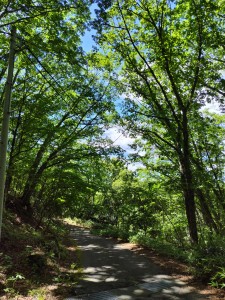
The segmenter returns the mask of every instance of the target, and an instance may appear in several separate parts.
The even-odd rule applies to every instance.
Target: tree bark
[[[211,228],[217,233],[219,232],[218,229],[217,225],[214,220],[211,213],[208,205],[203,192],[201,189],[196,189],[196,194],[199,200],[200,205],[203,217],[204,220],[207,226]]]
[[[188,123],[187,114],[186,110],[183,110],[182,130],[183,138],[183,154],[180,158],[181,168],[182,173],[181,174],[181,180],[182,184],[185,203],[185,208],[187,217],[188,225],[191,241],[193,243],[198,243],[198,234],[196,216],[195,194],[194,190],[193,181],[193,177],[191,167],[191,163],[189,139]]]
[[[31,206],[30,203],[30,199],[34,191],[34,189],[40,177],[44,170],[43,169],[43,165],[45,165],[45,163],[44,163],[40,166],[42,160],[45,153],[57,130],[63,123],[67,118],[69,116],[69,112],[66,112],[65,114],[58,123],[55,127],[55,129],[53,132],[49,132],[46,137],[43,143],[37,153],[28,175],[21,199],[22,203],[23,206],[28,208],[28,210]],[[53,153],[49,155],[50,159],[53,155]]]
[[[23,102],[21,106],[20,105],[19,113],[17,119],[16,126],[14,130],[12,130],[12,136],[13,134],[11,145],[9,156],[8,167],[6,178],[5,186],[6,204],[7,202],[7,197],[9,193],[13,176],[13,170],[15,155],[16,144],[18,136],[18,131],[20,127],[21,123],[22,116]]]
[[[0,242],[1,240],[2,218],[3,214],[4,200],[5,180],[6,162],[7,153],[8,139],[9,126],[10,116],[11,96],[12,92],[13,79],[14,61],[15,55],[16,33],[16,28],[12,26],[11,32],[10,51],[9,55],[8,72],[6,85],[5,92],[5,98],[3,114],[2,128],[1,132],[0,153]]]

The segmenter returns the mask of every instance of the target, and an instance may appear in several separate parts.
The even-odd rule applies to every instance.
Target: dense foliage
[[[109,86],[107,77],[100,77],[98,72],[93,68],[89,66],[89,59],[80,46],[81,35],[85,29],[89,15],[89,2],[81,1],[74,6],[68,2],[64,5],[56,1],[52,3],[40,3],[24,11],[25,6],[19,3],[17,8],[5,6],[6,13],[2,18],[4,31],[2,35],[2,39],[10,36],[10,31],[7,25],[13,22],[17,27],[17,38],[18,49],[15,62],[11,125],[10,148],[6,185],[7,205],[14,205],[18,202],[29,211],[36,207],[39,213],[49,207],[48,213],[49,217],[61,213],[59,204],[64,202],[64,198],[71,198],[71,193],[76,194],[75,190],[83,181],[82,176],[78,175],[92,157],[101,155],[105,150],[101,142],[101,136],[102,128],[107,124],[114,109],[111,95],[113,88]],[[2,99],[4,94],[5,70],[4,59],[1,71]],[[7,57],[8,40],[1,55]],[[83,191],[88,184],[84,182]],[[32,10],[37,11],[38,18]],[[14,16],[14,10],[18,13]],[[18,10],[22,14],[21,18]]]
[[[224,92],[224,34],[225,10],[224,1],[190,0],[158,0],[96,1],[99,6],[95,13],[95,20],[91,20],[92,1],[2,1],[0,22],[1,57],[0,68],[1,104],[4,100],[11,24],[17,28],[17,43],[13,84],[13,96],[11,117],[9,150],[5,191],[6,206],[22,215],[26,214],[35,218],[37,228],[44,220],[62,216],[76,217],[98,221],[98,226],[111,227],[111,232],[118,233],[124,238],[139,239],[151,246],[157,241],[161,244],[172,245],[187,253],[193,248],[197,251],[186,257],[199,267],[198,276],[202,271],[207,280],[214,275],[215,282],[222,286],[223,264],[220,259],[225,251],[223,238],[225,219],[224,150],[225,122],[223,102]],[[104,130],[115,125],[121,126],[125,132],[135,139],[132,155],[124,154],[104,137]],[[91,25],[95,30],[95,40],[99,47],[87,54],[81,47],[82,36]],[[131,165],[138,162],[143,166],[133,171],[127,167],[127,161]],[[123,108],[118,106],[118,98],[123,102]],[[213,103],[216,109],[208,109]],[[208,260],[205,267],[205,256]]]

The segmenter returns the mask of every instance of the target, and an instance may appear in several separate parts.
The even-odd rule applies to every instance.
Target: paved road
[[[123,248],[123,245],[112,240],[90,234],[89,230],[77,227],[74,227],[71,233],[72,237],[75,239],[80,250],[81,262],[83,269],[84,276],[80,281],[74,292],[68,300],[77,299],[107,300],[108,299],[128,300],[137,299],[169,299],[174,300],[181,299],[188,300],[207,299],[206,297],[199,294],[191,287],[182,282],[167,275],[163,269],[158,266],[151,263],[146,257],[136,254],[129,250]]]

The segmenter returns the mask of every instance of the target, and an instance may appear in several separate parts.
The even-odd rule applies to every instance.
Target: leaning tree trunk
[[[38,151],[28,174],[28,177],[26,181],[22,196],[21,198],[22,204],[24,207],[29,208],[31,207],[30,199],[34,192],[36,186],[45,168],[47,163],[45,162],[40,166],[41,162],[46,151],[51,141],[52,141],[57,130],[69,116],[70,112],[66,112],[55,127],[54,130],[48,133],[43,143]],[[50,160],[57,154],[58,150],[55,150],[54,152],[50,154],[48,160],[47,158],[47,162]]]
[[[204,194],[202,190],[199,187],[196,191],[196,194],[199,200],[199,202],[201,209],[203,217],[205,223],[209,228],[214,230],[216,233],[220,233],[219,232],[216,222],[214,220],[210,210]]]
[[[31,202],[31,198],[35,192],[36,187],[44,171],[47,167],[47,165],[48,161],[42,164],[32,177],[30,177],[30,181],[27,181],[27,182],[24,189],[23,194],[21,198],[22,206],[26,208],[28,212],[32,213],[33,209],[32,208]]]

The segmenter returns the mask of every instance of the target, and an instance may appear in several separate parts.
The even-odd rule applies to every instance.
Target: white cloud
[[[131,92],[126,92],[128,93],[124,93],[121,95],[121,99],[129,99],[134,102],[137,103],[141,104],[143,102],[143,98],[140,96],[138,96]]]
[[[142,156],[146,153],[145,152],[141,150],[135,150],[130,147],[130,145],[134,144],[135,140],[135,139],[129,136],[129,134],[124,135],[124,130],[120,127],[115,127],[117,126],[113,127],[112,127],[105,131],[104,136],[105,137],[111,139],[114,145],[119,146],[125,151],[126,155],[137,153]],[[133,162],[128,164],[127,166],[129,170],[134,171],[138,169],[138,168],[142,168],[145,166],[140,162]]]
[[[220,107],[219,102],[214,100],[215,101],[209,102],[211,103],[206,103],[201,109],[202,113],[203,112],[206,110],[208,110],[210,112],[214,113],[221,114],[221,110]]]
[[[128,134],[126,135],[121,131],[125,131],[120,127],[112,127],[105,131],[104,136],[105,137],[111,139],[113,144],[117,146],[119,146],[124,150],[125,150],[127,154],[135,153],[135,152],[129,145],[133,144],[135,140],[135,139],[130,137]]]
[[[140,162],[134,162],[136,163],[132,163],[128,164],[128,169],[132,171],[135,171],[139,168],[145,168],[145,166]]]

